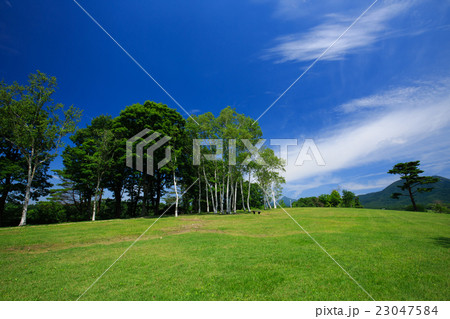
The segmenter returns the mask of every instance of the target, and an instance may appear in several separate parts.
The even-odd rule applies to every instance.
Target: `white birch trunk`
[[[247,205],[247,207],[249,212],[251,211],[250,204],[250,199],[251,183],[251,170],[249,170],[248,187]]]
[[[225,212],[224,211],[224,199],[225,191],[224,184],[225,186],[224,180],[224,176],[222,176],[222,185],[220,194],[221,198],[221,204],[220,202],[221,209],[221,213]]]
[[[272,182],[272,186],[271,190],[272,192],[272,196],[274,207],[276,210],[277,206],[275,198],[274,189],[273,183]]]
[[[199,180],[198,178],[199,186],[198,203],[198,212],[200,215],[201,211],[201,179],[200,170],[198,173]]]
[[[96,215],[97,206],[98,198],[99,188],[100,186],[101,176],[98,176],[97,181],[97,183],[95,191],[93,207],[92,220],[93,221],[95,221]]]
[[[268,209],[272,209],[272,207],[270,203],[270,198],[267,196],[266,192],[264,196],[264,197],[267,204]]]
[[[229,174],[227,177],[226,195],[226,213],[228,214],[230,213],[229,200]]]
[[[216,204],[214,200],[214,195],[212,187],[210,185],[209,190],[210,188],[211,201],[214,214],[216,214],[217,213],[217,209]]]
[[[32,181],[34,177],[36,167],[32,168],[31,159],[28,163],[28,172],[27,183],[25,191],[25,196],[22,213],[21,219],[19,225],[20,226],[24,226],[26,225],[27,211],[29,203],[30,198],[31,188]]]
[[[217,185],[217,181],[216,168],[214,171],[215,187],[214,185],[215,191],[215,196],[216,210],[216,214],[219,208],[218,205],[218,198]]]
[[[177,185],[176,181],[175,170],[173,173],[174,186],[176,198],[175,205],[175,217],[178,217],[178,208],[179,198],[177,189]]]
[[[206,176],[205,178],[205,194],[206,198],[207,210],[208,214],[210,211],[209,206],[209,202],[208,187],[208,183],[206,179]]]
[[[206,175],[205,171],[204,167],[203,169],[204,177],[207,185],[207,189],[209,189],[209,193],[208,195],[208,191],[206,191],[207,200],[207,204],[208,202],[209,204],[208,200],[209,195],[211,196],[211,202],[214,213],[217,213],[216,205],[214,201],[214,199],[212,187],[209,182]],[[208,213],[209,211],[209,205],[208,203]]]
[[[244,212],[246,211],[245,204],[243,189],[243,178],[241,178],[240,181],[241,191],[242,203],[242,207]]]
[[[235,185],[234,201],[234,205],[233,210],[235,214],[237,210],[237,194],[238,186],[238,182],[236,182]]]

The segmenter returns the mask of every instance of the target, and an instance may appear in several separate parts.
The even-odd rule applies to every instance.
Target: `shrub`
[[[2,218],[0,222],[0,226],[5,227],[16,226],[19,224],[21,217],[22,209],[22,205],[21,205],[17,203],[6,203],[4,212]]]
[[[66,215],[65,207],[61,203],[49,201],[43,201],[29,207],[27,218],[27,224],[48,224],[65,222],[67,220]]]
[[[425,206],[420,204],[416,204],[417,211],[420,212],[425,212],[427,211]],[[414,209],[412,205],[410,205],[405,208],[406,211],[414,211]]]
[[[450,213],[450,211],[448,207],[446,205],[439,201],[437,201],[432,204],[431,203],[431,208],[433,212],[438,213]]]

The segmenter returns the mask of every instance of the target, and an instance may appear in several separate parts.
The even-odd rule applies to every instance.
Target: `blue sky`
[[[291,159],[286,169],[285,195],[292,197],[317,195],[335,188],[347,188],[359,194],[380,190],[397,178],[385,173],[397,162],[421,160],[426,174],[450,176],[450,0],[379,0],[259,121],[266,139],[283,138],[298,139],[300,144],[307,138],[314,139],[325,161],[326,166],[317,166],[313,160],[297,167]],[[256,119],[351,24],[374,1],[298,0],[154,1],[78,0],[82,6],[190,113],[198,114],[210,111],[216,114],[227,105]],[[37,70],[56,76],[59,82],[59,89],[55,97],[57,101],[84,109],[83,127],[94,117],[101,114],[117,115],[125,106],[148,100],[165,103],[187,116],[72,0],[0,0],[0,77],[8,82],[15,81],[24,82],[28,74]],[[296,157],[300,147],[289,147],[289,159]],[[58,158],[51,166],[56,169],[62,163]]]

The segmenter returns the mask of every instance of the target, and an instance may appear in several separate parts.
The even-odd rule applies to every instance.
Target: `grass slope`
[[[257,215],[250,214],[232,215],[196,215],[161,218],[86,294],[81,300],[368,300],[368,296],[280,209]],[[287,210],[376,300],[449,300],[450,232],[450,215],[379,210],[320,208],[295,208]],[[0,300],[75,300],[152,223],[155,219],[133,219],[0,229]]]
[[[396,192],[402,192],[398,186],[404,185],[402,180],[398,180],[387,187],[384,190],[359,196],[360,201],[364,207],[369,208],[401,209],[411,205],[411,201],[409,196],[402,196],[398,199],[393,199],[389,196]],[[434,176],[439,178],[439,182],[432,184],[422,186],[425,187],[431,187],[435,188],[431,192],[423,193],[417,193],[415,196],[415,200],[417,204],[425,205],[431,204],[436,201],[440,201],[444,203],[450,203],[450,179],[438,176]],[[403,191],[404,194],[407,194],[407,191]]]

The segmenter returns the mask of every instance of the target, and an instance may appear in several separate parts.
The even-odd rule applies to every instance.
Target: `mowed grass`
[[[80,300],[369,300],[368,295],[359,287],[282,210],[262,211],[262,215],[245,214],[231,215],[187,215],[161,218]],[[351,275],[366,290],[377,300],[450,300],[450,286],[450,215],[377,210],[330,208],[294,208],[287,210]],[[76,300],[125,250],[155,219],[116,220],[0,229],[0,300]]]

